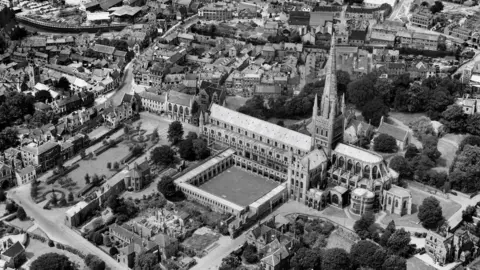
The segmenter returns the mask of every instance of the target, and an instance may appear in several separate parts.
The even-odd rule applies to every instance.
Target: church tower
[[[326,70],[325,87],[320,102],[320,106],[318,106],[318,99],[316,95],[312,115],[312,123],[313,123],[311,132],[312,140],[312,148],[322,147],[327,155],[330,156],[332,150],[337,144],[343,140],[345,104],[344,97],[339,98],[337,94],[336,60],[335,37],[335,33],[333,33],[331,37],[331,45],[329,55],[325,69]]]

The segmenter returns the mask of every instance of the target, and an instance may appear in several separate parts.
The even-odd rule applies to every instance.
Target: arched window
[[[348,159],[347,164],[347,170],[350,171],[351,171],[353,167],[353,163],[351,159]]]
[[[338,205],[339,203],[339,199],[337,195],[335,194],[332,195],[332,199],[331,199],[333,204],[334,204]]]
[[[185,108],[185,115],[189,115],[189,109],[187,108]]]
[[[181,106],[179,106],[179,110],[180,114],[183,114],[183,107]]]
[[[398,207],[398,200],[395,200],[395,207]]]
[[[367,164],[364,168],[364,172],[363,176],[366,178],[369,178],[370,174],[370,168]]]
[[[336,159],[336,155],[334,153],[332,156],[332,164],[335,164]]]
[[[176,113],[178,109],[176,103],[173,108],[173,111]]]
[[[357,162],[355,168],[355,174],[360,174],[361,172],[361,166],[359,162]]]
[[[373,179],[376,179],[380,177],[379,171],[377,166],[374,166],[372,170],[372,175]]]
[[[406,201],[404,201],[403,204],[403,205],[404,210],[407,206]]]
[[[391,205],[391,198],[389,196],[388,201],[388,205]]]
[[[340,157],[338,163],[338,167],[339,167],[343,168],[344,166],[344,158],[342,157]]]
[[[168,105],[168,110],[171,111],[172,111],[172,106],[170,102]]]

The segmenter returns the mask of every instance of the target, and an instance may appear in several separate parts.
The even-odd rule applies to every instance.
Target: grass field
[[[241,206],[247,206],[266,194],[278,186],[278,183],[272,180],[267,179],[236,167],[230,167],[229,169],[220,174],[203,184],[199,188]]]
[[[30,266],[33,261],[40,256],[47,253],[56,253],[64,255],[68,257],[75,265],[75,269],[86,269],[84,261],[78,256],[64,250],[61,250],[54,247],[48,247],[47,243],[43,243],[37,240],[30,239],[27,247],[26,248],[26,256],[28,261],[21,267],[25,269],[30,269]]]

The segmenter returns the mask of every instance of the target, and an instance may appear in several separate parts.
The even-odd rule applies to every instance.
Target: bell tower
[[[329,55],[326,66],[326,74],[324,90],[320,102],[320,106],[318,106],[318,96],[315,97],[314,106],[312,114],[312,121],[313,123],[311,132],[312,140],[312,148],[316,148],[319,147],[325,150],[326,155],[330,157],[332,149],[343,140],[345,106],[344,95],[339,99],[337,92],[336,61],[335,34],[334,32],[331,37],[331,43]]]

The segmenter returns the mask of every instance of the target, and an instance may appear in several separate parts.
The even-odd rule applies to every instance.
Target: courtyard
[[[233,166],[222,173],[202,184],[199,188],[210,193],[223,198],[240,206],[247,206],[254,202],[278,186],[278,182],[248,172],[237,167]]]

